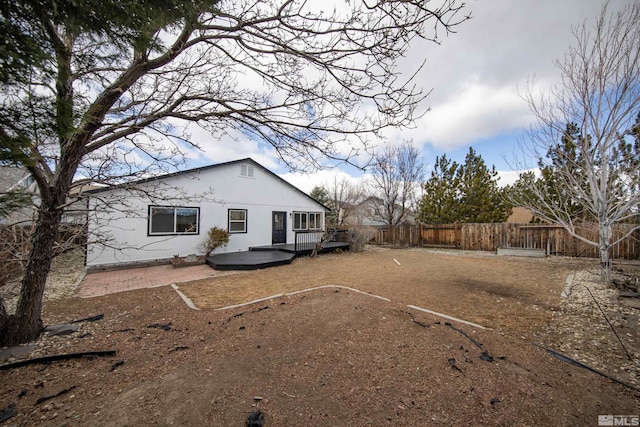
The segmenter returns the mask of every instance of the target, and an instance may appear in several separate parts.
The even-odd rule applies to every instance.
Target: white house
[[[324,219],[328,208],[251,159],[247,158],[151,178],[124,185],[91,192],[89,202],[88,242],[86,263],[88,267],[106,266],[115,264],[148,262],[201,253],[200,244],[204,241],[209,229],[216,226],[228,230],[230,234],[229,244],[224,248],[217,249],[215,253],[246,251],[249,247],[294,242],[296,231],[320,230],[324,228]]]

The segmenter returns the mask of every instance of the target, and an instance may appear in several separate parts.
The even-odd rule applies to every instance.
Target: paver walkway
[[[91,273],[87,274],[80,284],[77,290],[77,295],[83,298],[101,296],[113,293],[145,288],[149,288],[181,283],[196,280],[238,273],[233,271],[217,271],[206,265],[200,265],[176,268],[170,265],[157,266]]]

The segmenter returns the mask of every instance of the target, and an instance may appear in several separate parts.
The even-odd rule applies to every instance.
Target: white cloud
[[[505,186],[514,184],[518,180],[519,176],[523,171],[497,171],[499,178],[498,185],[501,187],[505,187]]]
[[[355,177],[337,168],[319,170],[318,172],[311,174],[306,174],[294,172],[291,172],[279,174],[279,176],[296,187],[308,194],[316,186],[328,186],[333,182],[335,178],[342,179],[349,179],[355,185],[361,185],[367,178],[367,174],[362,174]]]
[[[534,168],[534,169],[511,171],[497,171],[500,178],[497,184],[501,187],[505,187],[505,186],[514,184],[518,179],[521,174],[527,172],[534,172],[536,177],[540,177],[540,168]]]
[[[419,121],[416,129],[401,134],[422,142],[427,142],[437,149],[455,149],[478,140],[490,138],[500,134],[523,128],[530,122],[530,116],[526,105],[513,88],[503,87],[494,87],[481,83],[477,76],[472,76],[470,80],[464,83],[455,91],[456,95],[437,105]]]
[[[534,2],[526,0],[471,0],[466,3],[466,10],[472,13],[472,19],[458,26],[455,33],[444,39],[441,46],[424,43],[415,43],[402,66],[414,67],[426,58],[426,64],[417,82],[427,90],[434,89],[425,102],[432,110],[416,122],[416,129],[407,131],[392,130],[388,134],[391,139],[411,138],[422,143],[428,143],[437,149],[447,151],[509,133],[528,126],[532,119],[526,103],[517,92],[525,90],[529,79],[534,77],[541,88],[560,78],[553,60],[561,58],[573,40],[572,29],[587,20],[593,21],[600,11],[602,2],[578,0],[541,0]],[[611,0],[610,11],[618,10],[626,0]]]
[[[468,146],[478,147],[478,152],[483,158],[498,157],[497,153],[509,155],[499,138],[527,127],[532,119],[527,106],[518,93],[518,89],[525,90],[528,78],[535,77],[541,87],[558,78],[559,74],[553,64],[554,59],[561,57],[572,42],[572,27],[579,25],[586,19],[593,20],[599,12],[603,2],[594,0],[540,0],[533,2],[526,0],[467,0],[466,9],[472,13],[472,19],[456,27],[456,32],[443,39],[441,45],[416,39],[409,53],[399,65],[399,72],[405,71],[404,78],[426,59],[425,67],[418,75],[415,83],[433,92],[426,100],[423,108],[430,107],[431,111],[416,122],[416,129],[390,129],[385,133],[390,144],[411,139],[415,146],[427,153],[453,151],[457,148]],[[273,148],[248,139],[239,133],[214,138],[207,132],[194,126],[190,130],[194,140],[203,146],[205,153],[194,153],[194,160],[203,163],[212,163],[250,157],[276,172],[284,170]],[[331,169],[308,176],[297,174],[283,174],[295,184],[310,192],[314,185],[329,181],[340,170]],[[345,154],[359,143],[352,141],[337,145],[338,153]],[[503,177],[501,184],[510,183],[517,172],[500,172]],[[618,10],[627,0],[611,0],[610,11]],[[509,166],[496,163],[497,169],[506,170]],[[260,84],[257,80],[242,83],[248,85]],[[316,159],[323,164],[331,165],[326,159]],[[317,0],[313,0],[315,5],[326,4]],[[426,163],[433,163],[433,158],[427,158]]]
[[[234,132],[230,131],[217,135],[197,126],[193,125],[188,127],[188,131],[191,141],[200,146],[201,151],[195,150],[191,150],[190,155],[190,161],[202,164],[212,164],[235,160],[243,158],[250,157],[267,168],[274,170],[280,167],[274,148],[249,139],[239,132]]]

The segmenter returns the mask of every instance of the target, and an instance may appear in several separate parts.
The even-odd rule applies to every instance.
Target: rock
[[[12,404],[7,407],[0,409],[0,422],[3,422],[11,418],[17,414],[17,412],[15,409],[15,405]]]
[[[261,411],[257,410],[257,411],[252,412],[247,419],[246,424],[247,427],[259,427],[263,426],[265,422],[264,415]]]
[[[492,356],[489,352],[485,350],[479,357],[481,360],[489,362],[493,362],[494,360]]]
[[[638,298],[640,297],[640,293],[631,291],[624,291],[626,292],[622,292],[618,295],[621,297],[628,298]]]
[[[640,298],[624,298],[620,299],[620,304],[631,308],[640,309]]]
[[[34,343],[30,343],[30,344],[2,349],[0,349],[0,361],[6,361],[14,358],[18,358],[34,351],[36,347]]]
[[[79,324],[58,324],[56,325],[50,325],[45,327],[44,331],[50,335],[55,336],[64,336],[69,335],[79,330]]]

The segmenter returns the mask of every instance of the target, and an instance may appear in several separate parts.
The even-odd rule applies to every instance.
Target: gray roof
[[[109,187],[103,187],[90,190],[85,192],[92,194],[98,193],[127,185],[134,185],[152,181],[159,180],[181,175],[223,167],[234,164],[243,163],[251,163],[277,179],[292,189],[317,203],[323,207],[328,211],[331,211],[331,209],[295,186],[260,164],[251,158],[242,158],[244,159],[235,160],[211,165],[185,170],[152,177],[142,179],[123,184],[116,185]]]
[[[23,178],[29,174],[24,168],[12,166],[0,166],[0,192],[5,192],[18,183]]]

